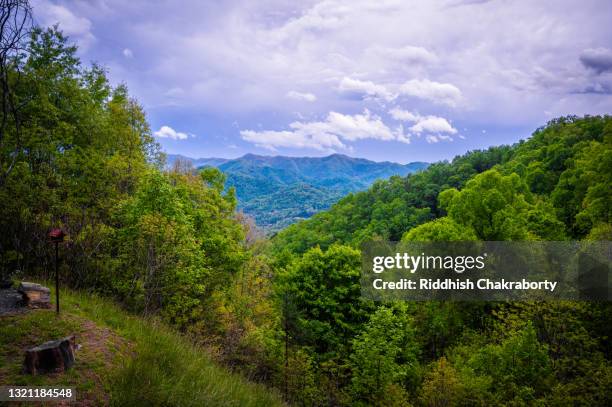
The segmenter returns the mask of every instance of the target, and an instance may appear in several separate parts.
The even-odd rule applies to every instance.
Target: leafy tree
[[[332,356],[341,353],[367,317],[372,305],[361,297],[360,276],[361,259],[359,251],[345,246],[335,245],[324,251],[316,247],[307,252],[301,257],[296,259],[280,277],[279,288],[281,296],[287,296],[299,313],[297,331],[294,335],[300,344],[312,347],[318,354]]]
[[[547,347],[538,341],[535,330],[532,324],[528,323],[523,329],[511,335],[500,344],[490,344],[483,347],[470,358],[468,364],[477,375],[490,376],[505,400],[510,401],[515,399],[522,400],[534,400],[549,388],[552,370]]]
[[[402,241],[460,241],[472,241],[477,240],[476,234],[471,227],[460,225],[451,218],[447,217],[442,217],[430,222],[423,224],[411,229],[402,236]]]
[[[544,238],[553,237],[557,238],[562,235],[563,225],[552,216],[547,216],[544,206],[538,205],[527,186],[516,173],[509,175],[503,175],[497,169],[492,169],[476,176],[468,182],[462,190],[451,189],[443,191],[439,196],[440,206],[448,212],[448,216],[458,223],[462,225],[473,229],[481,240],[523,240],[537,238],[539,233],[548,232],[548,236],[539,236]],[[530,218],[546,226],[537,228],[529,222]]]
[[[396,384],[403,388],[414,389],[418,380],[419,370],[418,358],[419,350],[416,344],[415,333],[411,319],[407,312],[406,306],[398,305],[394,308],[380,307],[372,314],[362,333],[353,340],[353,352],[350,357],[352,374],[351,385],[352,392],[356,400],[365,400],[372,404],[377,404],[385,398],[385,392],[391,384]]]
[[[195,323],[201,325],[200,332],[206,332],[207,341],[213,340],[218,346],[218,353],[222,361],[241,370],[245,375],[260,381],[271,381],[278,372],[281,361],[282,348],[279,334],[281,322],[280,316],[273,301],[272,292],[271,270],[266,257],[255,253],[245,261],[239,272],[227,277],[226,286],[214,290],[211,307],[215,313],[209,313]]]
[[[133,197],[122,204],[118,215],[122,226],[118,233],[122,269],[115,272],[111,280],[126,301],[139,300],[146,313],[164,309],[164,314],[177,325],[186,328],[201,319],[205,312],[206,299],[210,297],[214,289],[230,278],[232,274],[240,268],[245,258],[243,249],[239,243],[243,236],[241,226],[231,218],[235,205],[235,197],[222,195],[223,187],[218,185],[207,186],[202,180],[211,174],[205,173],[203,177],[189,173],[184,174],[178,173],[162,174],[153,170],[144,179]]]
[[[462,405],[462,401],[465,396],[465,389],[456,371],[451,364],[448,363],[445,357],[441,357],[438,361],[434,363],[433,368],[426,376],[422,388],[420,400],[423,405],[434,407],[445,407]]]
[[[1,223],[7,233],[0,243],[3,252],[12,253],[7,259],[3,258],[2,266],[7,273],[17,269],[29,274],[45,271],[50,255],[45,236],[50,226],[62,226],[70,235],[70,250],[64,254],[66,267],[71,273],[64,273],[76,286],[97,286],[100,270],[109,268],[109,239],[112,234],[111,218],[116,205],[135,189],[138,179],[150,165],[159,161],[158,147],[153,139],[140,106],[128,97],[125,87],[111,88],[102,69],[98,67],[82,68],[76,54],[76,47],[69,44],[67,38],[56,28],[45,29],[32,28],[30,42],[15,62],[14,69],[19,71],[19,80],[12,89],[16,103],[22,106],[5,133],[0,153],[4,173],[8,174],[0,191],[3,203]]]

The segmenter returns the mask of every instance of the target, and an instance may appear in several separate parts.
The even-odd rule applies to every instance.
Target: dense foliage
[[[123,86],[111,87],[102,68],[81,66],[74,49],[57,29],[33,29],[29,43],[11,57],[2,96],[16,107],[4,112],[0,148],[0,265],[3,275],[49,276],[53,250],[45,238],[50,227],[62,227],[69,235],[62,247],[61,282],[114,297],[130,311],[157,315],[211,349],[211,353],[231,367],[281,390],[289,402],[302,405],[612,405],[611,310],[609,303],[473,303],[429,301],[420,303],[380,304],[360,298],[360,243],[371,239],[408,240],[551,240],[580,239],[611,240],[612,117],[562,117],[537,130],[527,142],[468,153],[449,162],[437,163],[416,174],[375,182],[369,190],[348,195],[327,211],[289,227],[268,241],[257,236],[252,225],[236,211],[241,183],[227,189],[225,175],[213,167],[197,171],[186,165],[164,170],[163,157],[151,135],[144,112]]]
[[[399,241],[404,233],[415,226],[440,216],[443,212],[438,203],[438,194],[443,190],[450,188],[460,188],[473,176],[508,160],[514,152],[509,146],[491,148],[486,151],[476,151],[454,159],[452,163],[442,162],[430,165],[426,170],[407,177],[392,177],[388,180],[378,181],[366,191],[349,194],[328,211],[316,215],[311,219],[289,227],[278,234],[273,241],[276,250],[288,250],[294,253],[302,253],[316,245],[326,248],[333,243],[342,243],[357,246],[364,241],[375,237]]]
[[[319,271],[308,265],[314,261],[326,270],[328,285],[338,280],[333,276],[353,263],[338,254],[355,250],[366,240],[379,239],[417,241],[611,239],[612,117],[562,117],[537,130],[530,139],[517,144],[468,153],[449,162],[438,163],[417,174],[377,182],[367,191],[346,196],[329,210],[281,231],[273,240],[271,249],[279,272],[277,291],[299,302],[300,313],[285,305],[284,318],[298,321],[288,325],[293,352],[310,358],[309,375],[316,380],[311,388],[292,387],[295,401],[307,396],[319,404],[430,405],[608,405],[612,400],[612,367],[609,341],[612,309],[608,303],[549,302],[535,303],[490,303],[432,302],[401,304],[366,304],[359,298],[352,299],[352,307],[369,313],[368,318],[357,320],[340,311],[346,303],[324,301],[327,294],[338,290],[319,282]],[[318,349],[301,330],[304,325],[316,327],[329,322],[327,314],[342,317],[336,324],[336,340],[345,345]],[[319,338],[319,344],[332,343],[334,339],[313,328]],[[289,288],[283,273],[293,276]],[[304,365],[295,362],[295,369],[305,370]],[[312,302],[302,300],[311,296],[320,300]],[[349,291],[350,281],[341,285]],[[354,338],[347,343],[346,333]]]
[[[191,171],[162,172],[162,157],[149,129],[143,110],[128,94],[124,85],[112,89],[101,67],[83,68],[75,54],[76,50],[56,28],[44,30],[34,28],[26,52],[14,56],[8,84],[12,96],[23,107],[12,115],[4,116],[8,123],[2,135],[1,155],[0,224],[3,231],[0,238],[2,276],[17,273],[47,277],[53,254],[45,236],[51,227],[60,227],[69,235],[62,252],[62,279],[74,286],[93,288],[118,297],[136,311],[159,312],[182,329],[192,328],[203,318],[213,290],[238,271],[246,259],[244,241],[245,230],[235,215],[236,200],[232,191],[224,193],[224,176],[217,170],[206,170],[194,176]]]

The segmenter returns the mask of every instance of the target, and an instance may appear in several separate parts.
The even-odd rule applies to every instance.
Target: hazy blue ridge
[[[308,218],[316,213],[329,208],[335,202],[348,193],[366,189],[377,179],[385,179],[395,175],[402,176],[427,168],[428,163],[415,162],[404,165],[391,162],[378,162],[336,154],[324,157],[297,157],[248,155],[235,159],[209,158],[200,158],[196,159],[178,155],[167,154],[167,164],[170,168],[178,158],[192,162],[195,168],[210,166],[217,167],[227,175],[227,187],[235,186],[240,209],[254,218],[258,225],[269,232],[277,231],[297,221]]]
[[[178,159],[186,160],[192,163],[196,168],[206,166],[218,166],[230,160],[229,159],[219,158],[195,158],[188,157],[178,154],[167,154],[166,159],[166,164],[170,169]]]

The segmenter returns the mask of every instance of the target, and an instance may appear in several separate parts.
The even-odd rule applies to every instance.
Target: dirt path
[[[75,387],[77,391],[77,400],[73,402],[59,402],[54,405],[87,406],[109,405],[108,385],[111,373],[119,368],[126,359],[132,356],[132,347],[129,341],[111,329],[97,324],[89,319],[66,312],[57,324],[46,325],[43,321],[56,319],[52,310],[30,310],[25,314],[22,307],[13,308],[11,300],[12,293],[1,292],[3,313],[0,317],[1,332],[13,338],[0,347],[0,384],[15,383],[36,383],[36,385],[49,386]],[[75,334],[76,349],[74,367],[63,373],[55,373],[34,377],[22,374],[23,350],[55,337],[62,337]],[[30,403],[34,406],[45,405],[44,403]]]

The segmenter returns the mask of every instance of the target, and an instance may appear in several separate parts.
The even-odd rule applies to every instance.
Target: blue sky
[[[249,152],[268,155],[323,156],[334,152],[377,160],[404,162],[445,160],[468,150],[517,141],[554,117],[569,114],[599,114],[612,113],[612,2],[606,0],[544,1],[483,0],[275,1],[179,1],[111,0],[69,1],[33,0],[35,20],[42,25],[58,24],[80,47],[79,53],[84,62],[95,61],[107,67],[112,83],[125,83],[144,107],[154,133],[166,152],[196,157],[237,157]]]

